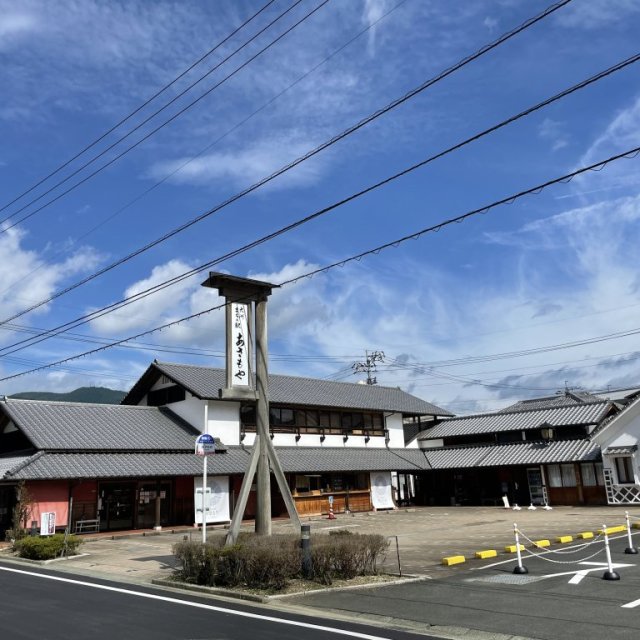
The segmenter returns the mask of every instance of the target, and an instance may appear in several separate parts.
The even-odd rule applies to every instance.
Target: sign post
[[[206,543],[207,509],[207,457],[215,453],[215,440],[210,434],[204,433],[196,438],[195,447],[195,454],[203,457],[203,473],[202,496],[202,544]]]

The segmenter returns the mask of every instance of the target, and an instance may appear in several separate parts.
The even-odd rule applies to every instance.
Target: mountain
[[[43,400],[88,403],[117,404],[125,397],[126,392],[103,387],[83,387],[64,393],[31,391],[13,394],[9,397],[20,399]]]

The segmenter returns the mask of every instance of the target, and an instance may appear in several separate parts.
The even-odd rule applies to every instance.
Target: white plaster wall
[[[218,438],[226,445],[236,445],[240,444],[240,402],[208,400],[208,427],[209,433]]]
[[[389,433],[389,448],[419,448],[416,441],[412,442],[406,447],[405,447],[402,414],[397,413],[386,416],[386,427]]]
[[[599,444],[602,450],[604,450],[616,441],[619,445],[634,444],[640,440],[640,400],[635,402],[633,406],[629,407],[623,414],[616,418],[602,431],[594,436],[594,440]]]
[[[603,452],[609,447],[626,446],[638,445],[640,442],[640,400],[638,400],[621,415],[613,420],[610,425],[593,438],[600,446]],[[603,467],[613,471],[617,483],[618,481],[614,460],[615,456],[603,455]],[[640,484],[640,477],[638,459],[638,451],[632,457],[632,461],[635,480],[635,484]]]
[[[201,432],[204,428],[204,401],[199,399],[187,392],[185,401],[175,402],[165,406]]]

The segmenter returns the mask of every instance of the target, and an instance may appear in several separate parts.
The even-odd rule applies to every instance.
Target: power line
[[[153,191],[205,153],[213,148],[223,140],[267,108],[285,94],[357,40],[407,2],[407,0],[401,0],[377,19],[369,23],[365,27],[323,59],[255,110],[234,125],[224,133],[201,149],[194,155],[149,187],[120,207],[113,213],[73,241],[72,244],[76,244],[102,227]],[[46,266],[46,261],[24,276],[14,281],[0,293],[5,293]],[[69,247],[55,253],[55,257],[69,252]]]
[[[510,204],[527,195],[535,194],[554,184],[570,182],[575,176],[591,171],[600,171],[611,162],[624,158],[631,158],[637,156],[640,151],[640,146],[630,151],[612,156],[603,161],[598,162],[532,188],[518,193],[485,206],[425,228],[419,231],[322,268],[317,269],[307,274],[286,282],[292,283],[302,279],[354,261],[360,261],[363,257],[378,253],[386,248],[395,247],[411,239],[416,239],[427,233],[436,232],[447,226],[460,223],[469,218],[480,214],[484,214],[497,206],[505,204]],[[124,300],[114,303],[50,330],[39,336],[19,341],[11,345],[0,348],[0,356],[8,355],[48,339],[52,337],[105,315],[154,293],[201,271],[203,267],[198,268],[134,295]],[[259,243],[255,242],[244,246],[243,251]],[[206,264],[210,266],[222,261],[221,259]],[[286,228],[298,225],[300,221]],[[267,237],[278,235],[280,231]],[[227,254],[226,259],[231,255]]]
[[[527,195],[537,195],[550,186],[571,181],[575,177],[590,171],[599,171],[605,168],[610,163],[623,158],[636,158],[640,152],[640,145],[626,152],[614,155],[606,159],[530,188],[494,202],[489,205],[468,212],[412,234],[318,269],[313,270],[303,275],[281,282],[278,286],[283,287],[345,265],[354,261],[360,261],[364,256],[375,255],[388,248],[396,247],[410,239],[416,239],[427,233],[438,231],[452,224],[460,223],[474,216],[487,213],[496,207],[508,204],[512,204]],[[171,321],[159,326],[76,355],[68,357],[46,365],[0,378],[0,382],[8,380],[53,367],[115,347],[125,343],[203,316],[225,307],[226,303],[225,303],[191,314],[180,319]],[[601,336],[582,343],[589,343],[602,341],[616,337],[623,337],[619,334],[611,334],[607,336]],[[640,328],[626,333],[626,335],[634,335],[640,333]]]
[[[640,54],[637,54],[529,108],[471,137],[384,179],[280,229],[219,257],[147,289],[52,329],[42,335],[54,334],[65,327],[76,326],[101,315],[105,312],[120,308],[186,279],[269,241],[326,214],[335,209],[396,180],[434,161],[502,128],[606,77],[640,60]],[[94,279],[141,253],[154,244],[160,244],[161,239],[109,265],[73,284],[57,292],[48,298],[27,308],[0,322],[0,326],[55,300],[65,294]],[[10,349],[26,342],[21,341],[0,350]]]
[[[210,88],[130,146],[70,187],[39,207],[24,215],[9,225],[3,225],[10,219],[47,195],[76,175],[99,158],[103,156],[181,97],[194,86],[227,61],[234,55],[258,37],[263,32],[289,12],[303,0],[297,1],[244,44],[233,52],[201,78],[173,98],[166,104],[137,125],[122,137],[40,195],[12,213],[11,215],[0,221],[0,233],[3,233],[23,222],[46,208],[83,184],[127,154],[195,105],[225,82],[234,76],[296,28],[329,2],[329,0],[324,0],[317,6],[267,45]]]
[[[490,43],[446,69],[437,75],[358,122],[332,138],[249,187],[229,198],[211,209],[164,234],[155,240],[132,252],[110,265],[66,288],[47,301],[43,301],[40,306],[76,288],[139,255],[178,234],[249,194],[308,159],[312,157],[368,124],[374,120],[407,101],[466,65],[499,46],[511,38],[530,27],[567,4],[573,0],[561,0]],[[24,314],[18,314],[4,320],[10,321]],[[24,310],[25,314],[38,306]],[[62,197],[63,193],[56,198]]]
[[[12,200],[0,207],[0,212],[5,210],[31,192],[50,178],[59,173],[59,172],[96,145],[142,110],[201,63],[268,8],[276,0],[269,0],[266,4],[242,23],[228,35],[167,84],[162,87],[133,111],[124,117],[97,138],[91,142],[69,159],[39,180],[29,188],[21,193]]]

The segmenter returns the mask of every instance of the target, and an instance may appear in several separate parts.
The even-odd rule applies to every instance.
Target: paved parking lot
[[[578,564],[582,561],[604,563],[601,541],[564,556],[555,552],[572,552],[571,546],[554,544],[546,559],[523,556],[530,573],[524,577],[514,576],[515,556],[503,552],[505,545],[513,544],[513,522],[532,540],[569,535],[624,523],[624,508],[604,507],[559,507],[549,511],[513,511],[495,507],[413,508],[372,514],[338,515],[337,520],[311,519],[312,531],[319,532],[342,527],[359,533],[381,533],[393,539],[385,569],[397,573],[395,542],[397,536],[403,574],[418,576],[420,580],[392,586],[310,594],[285,599],[281,605],[317,608],[332,615],[355,617],[363,621],[396,625],[445,637],[478,637],[465,629],[548,640],[566,636],[628,638],[640,625],[640,605],[622,607],[640,599],[640,556],[625,555],[626,536],[618,534],[612,541],[614,562],[620,565],[620,582],[602,581],[603,566]],[[145,584],[156,578],[167,578],[174,568],[171,546],[185,536],[200,539],[200,531],[185,529],[174,532],[164,531],[161,535],[89,536],[81,549],[87,556],[53,564],[50,568],[99,578]],[[464,564],[446,567],[440,563],[443,556],[460,554],[470,559]],[[485,561],[473,559],[475,550],[496,549],[499,557]],[[293,531],[287,520],[274,523],[274,533]],[[209,531],[209,536],[225,536],[224,528]],[[640,544],[640,531],[634,532],[636,545]],[[599,549],[598,556],[588,560],[590,554]],[[640,516],[640,508],[630,514]]]
[[[395,537],[397,536],[403,574],[435,578],[451,575],[455,568],[442,566],[441,560],[444,556],[461,554],[473,557],[474,551],[482,549],[497,549],[500,553],[506,544],[513,544],[513,521],[532,539],[545,538],[608,526],[624,523],[624,509],[613,507],[559,507],[547,512],[542,510],[516,512],[496,507],[452,507],[448,508],[420,508],[347,516],[339,514],[336,520],[317,518],[309,520],[313,532],[320,532],[342,527],[358,533],[379,533],[392,537],[392,545],[384,568],[390,572],[397,572],[397,558],[395,550]],[[166,531],[159,535],[145,534],[86,536],[81,551],[88,555],[57,566],[114,578],[120,576],[127,580],[142,582],[169,576],[173,569],[172,545],[188,536],[198,541],[201,535],[198,530],[182,529],[173,533]],[[274,521],[273,533],[294,531],[288,521]],[[225,529],[218,528],[209,532],[209,536],[225,536]],[[248,523],[244,528],[252,530]]]
[[[627,639],[635,636],[640,625],[640,556],[625,555],[626,536],[612,539],[612,558],[615,570],[620,574],[620,581],[604,581],[605,561],[604,552],[584,563],[580,560],[603,546],[601,539],[589,547],[570,548],[564,547],[562,556],[552,553],[535,558],[525,554],[524,562],[530,573],[526,575],[513,575],[514,559],[478,562],[473,565],[460,565],[440,579],[428,579],[417,582],[356,591],[312,593],[290,599],[292,604],[337,612],[375,621],[401,618],[404,624],[417,631],[450,637],[487,637],[465,631],[471,629],[487,634],[554,640],[564,637],[579,637],[584,640]],[[638,545],[640,532],[633,542]]]

